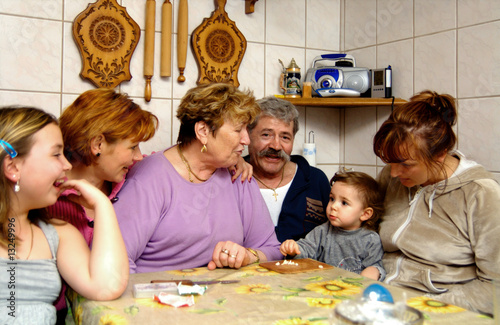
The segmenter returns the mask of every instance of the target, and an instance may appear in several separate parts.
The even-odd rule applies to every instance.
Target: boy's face
[[[372,213],[370,208],[365,208],[359,195],[355,187],[341,182],[335,182],[331,189],[330,196],[330,200],[327,207],[327,216],[332,226],[338,227],[347,230],[354,230],[360,228],[363,221],[367,220],[371,217]]]

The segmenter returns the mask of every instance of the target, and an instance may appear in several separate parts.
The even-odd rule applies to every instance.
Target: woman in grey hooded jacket
[[[425,292],[428,298],[487,314],[493,314],[493,290],[492,279],[500,277],[500,186],[482,166],[465,158],[460,152],[454,150],[456,137],[452,127],[456,123],[457,113],[454,98],[448,95],[440,95],[431,91],[424,91],[411,98],[409,102],[396,108],[380,128],[374,139],[374,153],[387,164],[379,176],[379,181],[386,194],[385,211],[380,227],[380,233],[385,253],[383,261],[387,274],[386,283],[413,288]]]

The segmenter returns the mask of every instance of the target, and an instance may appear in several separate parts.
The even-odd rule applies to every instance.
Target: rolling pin
[[[151,99],[151,79],[154,73],[154,47],[155,39],[155,12],[156,4],[155,0],[147,0],[146,5],[146,19],[145,38],[144,61],[144,75],[146,79],[145,99],[148,103]]]
[[[185,80],[184,71],[186,63],[187,48],[188,40],[188,4],[187,0],[179,0],[178,27],[177,50],[177,55],[178,67],[180,75],[177,80],[180,82],[184,82]]]
[[[167,77],[171,76],[171,33],[172,21],[171,23],[172,15],[172,5],[169,0],[165,0],[162,6],[162,15],[161,20],[162,25],[161,36],[161,52],[160,75],[162,77]]]

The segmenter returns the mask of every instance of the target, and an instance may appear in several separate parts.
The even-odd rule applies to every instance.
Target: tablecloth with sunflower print
[[[269,324],[273,325],[304,324],[326,325],[331,324],[334,307],[346,299],[355,299],[361,296],[364,288],[375,281],[338,268],[326,269],[302,273],[288,274],[281,274],[256,265],[252,265],[238,269],[219,269],[211,271],[206,268],[199,268],[149,273],[131,274],[127,289],[119,299],[111,301],[94,301],[86,299],[70,290],[66,293],[71,306],[66,323],[107,325],[138,324],[142,325],[157,324],[216,324],[221,325],[244,324]],[[133,294],[133,284],[150,283],[152,280],[191,280],[195,281],[218,280],[239,280],[238,283],[208,285],[204,295],[196,296],[194,306],[176,308],[158,303],[152,298],[134,299]],[[422,296],[421,293],[383,284],[391,293],[395,301],[406,300],[406,304],[423,312],[425,324],[493,324],[491,318]]]

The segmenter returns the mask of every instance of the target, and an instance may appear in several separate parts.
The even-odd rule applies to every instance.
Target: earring
[[[101,154],[102,153],[98,153],[97,152],[96,157],[99,157]]]
[[[205,144],[204,144],[201,150],[201,153],[206,153],[207,152],[207,148]]]
[[[16,192],[16,193],[20,191],[20,186],[19,184],[20,180],[19,178],[14,186],[14,192]]]

